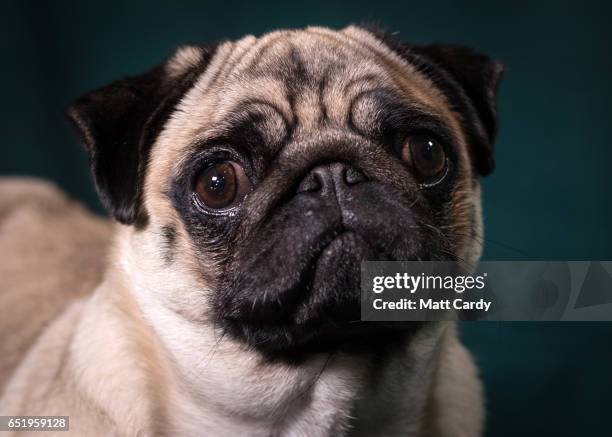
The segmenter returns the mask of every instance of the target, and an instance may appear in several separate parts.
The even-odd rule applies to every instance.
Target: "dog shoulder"
[[[47,324],[65,308],[68,302],[89,293],[102,278],[111,226],[108,221],[92,215],[50,183],[34,179],[18,178],[0,178],[0,390],[24,354]]]

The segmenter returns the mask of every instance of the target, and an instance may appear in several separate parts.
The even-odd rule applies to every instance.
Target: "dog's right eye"
[[[206,168],[198,175],[195,186],[195,191],[200,202],[206,207],[213,210],[225,210],[237,206],[246,196],[251,188],[251,184],[242,166],[232,161],[227,161],[214,164]]]

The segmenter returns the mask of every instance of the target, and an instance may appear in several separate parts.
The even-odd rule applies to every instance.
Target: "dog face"
[[[481,223],[478,176],[488,174],[493,168],[493,143],[496,127],[495,92],[501,72],[500,64],[462,47],[409,45],[378,32],[352,27],[337,32],[321,28],[277,32],[212,46],[183,46],[167,63],[139,77],[127,78],[84,96],[68,110],[91,155],[92,172],[102,201],[118,221],[131,226],[125,236],[134,254],[129,269],[147,277],[151,299],[193,323],[212,324],[242,342],[268,352],[291,350],[351,337],[368,327],[359,325],[360,263],[364,260],[476,260],[480,253]]]

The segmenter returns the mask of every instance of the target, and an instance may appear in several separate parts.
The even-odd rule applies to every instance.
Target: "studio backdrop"
[[[42,2],[20,1],[1,2],[0,24],[2,52],[0,74],[2,87],[0,175],[28,175],[50,179],[100,214],[104,214],[95,194],[85,153],[79,146],[62,111],[72,99],[122,76],[139,73],[162,61],[184,42],[210,42],[274,29],[322,25],[338,28],[351,23],[377,23],[413,42],[449,42],[471,46],[502,61],[506,67],[499,98],[500,130],[496,148],[496,171],[483,181],[486,234],[484,260],[611,260],[612,254],[612,144],[609,137],[612,105],[611,7],[602,2],[431,1],[427,2],[369,1],[236,2],[186,1],[69,1]],[[462,322],[462,337],[475,356],[487,389],[487,436],[533,435],[590,436],[609,435],[612,398],[612,323],[557,323]]]

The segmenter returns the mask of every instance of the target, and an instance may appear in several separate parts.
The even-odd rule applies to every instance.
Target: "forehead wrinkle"
[[[255,99],[250,99],[239,102],[226,116],[224,122],[217,126],[214,131],[219,135],[231,136],[235,135],[238,128],[244,127],[243,123],[247,123],[249,127],[255,129],[265,139],[268,146],[272,146],[285,140],[290,131],[289,123],[282,114],[281,110],[272,103],[266,101]],[[259,115],[263,116],[260,121],[254,118]]]
[[[342,102],[341,93],[335,91],[336,83],[343,81],[347,73],[355,76],[355,69],[348,61],[347,47],[351,53],[356,53],[354,49],[336,40],[307,31],[295,31],[281,35],[266,46],[272,55],[258,57],[256,62],[270,67],[261,74],[265,75],[273,75],[280,78],[284,84],[286,97],[289,101],[292,111],[300,122],[296,123],[298,130],[314,128],[331,114],[336,121],[341,122],[345,120],[347,115],[346,104]],[[362,57],[371,58],[371,54],[361,50]],[[295,73],[287,72],[289,68],[298,69]],[[277,44],[277,49],[272,52],[272,44]],[[324,51],[320,49],[322,44],[326,47]],[[334,74],[341,71],[346,74]],[[370,63],[370,68],[376,67]],[[384,74],[384,69],[379,71]]]
[[[358,88],[359,91],[365,91],[367,86],[371,87],[380,86],[379,77],[371,73],[369,73],[362,76],[353,78],[346,83],[343,90],[346,97],[348,97],[353,94],[354,91],[353,88]]]
[[[294,79],[293,75],[287,77],[287,69],[292,67],[315,79],[320,77],[331,67],[339,61],[344,65],[348,58],[345,50],[339,51],[334,49],[341,46],[332,40],[328,40],[302,30],[294,30],[271,33],[276,38],[262,37],[266,40],[264,45],[259,44],[252,49],[249,57],[251,62],[243,62],[240,66],[241,72],[254,72],[262,71],[262,75],[280,73],[285,73],[284,79]],[[254,68],[262,65],[268,68],[264,70]],[[320,43],[322,40],[327,47],[322,47]]]
[[[321,117],[320,100],[319,102],[317,90],[311,90],[311,91],[303,93],[298,101],[294,105],[294,111],[299,122],[296,126],[296,132],[307,131],[312,131],[318,127]]]
[[[294,61],[293,54],[293,45],[291,36],[295,31],[284,31],[280,32],[275,32],[269,35],[262,37],[262,43],[253,48],[250,52],[248,57],[235,71],[235,77],[254,76],[268,76],[282,72],[282,68],[287,68]]]
[[[283,30],[279,30],[267,34],[258,39],[256,43],[250,47],[249,51],[245,55],[240,62],[235,65],[233,70],[233,74],[246,72],[252,70],[256,64],[260,62],[265,56],[268,51],[280,40],[285,39],[291,31]]]
[[[328,118],[328,112],[325,100],[326,89],[329,85],[329,82],[326,76],[319,80],[318,88],[317,93],[317,97],[319,108],[320,113],[319,114],[319,118],[318,122],[321,123],[326,122]]]
[[[289,102],[285,99],[278,96],[284,96],[285,90],[285,83],[279,80],[271,77],[242,79],[226,85],[220,92],[220,96],[217,103],[217,107],[213,117],[214,123],[220,123],[227,115],[246,102],[261,102],[273,106],[280,114],[285,121],[291,126],[294,122],[294,117]]]
[[[394,80],[384,69],[380,68],[372,51],[362,45],[352,43],[346,36],[338,32],[324,28],[316,27],[308,27],[305,32],[312,36],[325,41],[343,49],[343,52],[349,51],[354,54],[356,53],[362,58],[355,68],[354,64],[349,64],[345,71],[351,76],[347,83],[342,83],[347,81],[347,76],[345,75],[335,79],[329,88],[329,92],[326,97],[327,107],[332,109],[330,112],[334,119],[340,123],[347,122],[350,114],[348,102],[350,99],[350,94],[358,92],[351,89],[361,80],[371,79],[374,88],[383,84],[387,85]]]
[[[362,69],[345,69],[346,74],[328,78],[323,96],[323,105],[327,111],[327,119],[341,125],[348,123],[350,116],[350,103],[354,96],[368,87],[373,88],[384,86],[384,78],[379,77],[373,73],[369,73],[363,74]]]
[[[225,64],[215,79],[214,86],[219,81],[223,82],[229,77],[230,77],[234,67],[249,51],[250,48],[257,42],[257,38],[251,35],[249,35],[235,42],[232,53],[228,58]]]
[[[281,134],[286,136],[289,130],[283,115],[278,108],[266,101],[254,100],[240,102],[230,111],[224,113],[223,120],[218,123],[214,123],[209,126],[204,128],[195,136],[187,147],[187,149],[198,152],[203,144],[230,138],[236,134],[236,130],[244,122],[248,122],[252,127],[256,129],[265,137],[269,137],[271,132],[263,130],[259,123],[248,119],[251,117],[264,111],[259,107],[261,106],[277,115],[276,120],[280,119],[283,122],[281,128],[272,133],[277,134],[282,130]],[[272,117],[266,116],[262,123],[269,127],[275,123]],[[183,167],[180,161],[175,168]]]

